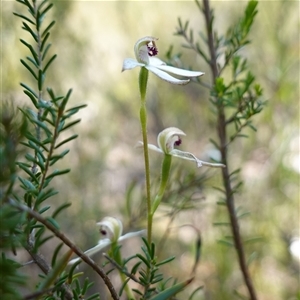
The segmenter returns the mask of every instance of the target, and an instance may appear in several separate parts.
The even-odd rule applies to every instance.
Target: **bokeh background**
[[[51,200],[53,206],[70,201],[73,205],[58,219],[64,232],[84,250],[94,246],[98,239],[96,223],[107,215],[119,217],[123,222],[125,232],[145,227],[143,160],[141,151],[133,147],[141,138],[138,115],[139,111],[138,69],[121,73],[123,58],[134,57],[133,47],[136,41],[147,34],[158,37],[159,58],[164,59],[172,44],[174,54],[182,53],[180,65],[206,72],[204,81],[210,82],[210,71],[201,58],[191,51],[182,47],[183,39],[174,35],[179,17],[184,21],[188,20],[196,40],[199,32],[205,33],[203,18],[194,1],[53,1],[54,7],[49,17],[57,21],[51,34],[52,52],[59,55],[48,75],[46,84],[62,95],[72,87],[71,105],[88,104],[80,113],[81,123],[73,129],[80,137],[67,146],[71,151],[62,163],[63,167],[72,167],[71,173],[55,181],[59,194]],[[300,247],[299,216],[299,7],[299,1],[259,1],[258,12],[250,36],[252,43],[242,51],[258,81],[264,89],[265,109],[253,120],[258,132],[247,131],[249,138],[238,140],[231,145],[229,153],[230,170],[241,167],[242,190],[236,197],[237,207],[243,212],[249,212],[241,221],[241,232],[246,242],[245,247],[247,255],[252,258],[250,269],[260,300],[300,299],[299,286]],[[181,280],[188,278],[194,261],[196,233],[191,227],[182,225],[192,224],[201,231],[203,245],[201,260],[194,282],[179,298],[186,299],[193,289],[200,285],[205,287],[192,299],[234,299],[233,290],[245,293],[234,249],[217,242],[230,234],[229,228],[213,225],[227,220],[226,210],[216,204],[221,195],[212,187],[221,186],[219,170],[196,169],[195,164],[174,159],[170,189],[157,215],[154,226],[154,240],[160,245],[159,260],[175,254],[176,260],[165,269],[166,277],[172,276]],[[184,87],[171,85],[150,74],[147,103],[149,115],[149,141],[155,144],[157,134],[166,127],[175,126],[188,133],[181,146],[204,160],[215,151],[208,139],[216,137],[215,118],[208,100],[209,92],[194,82]],[[21,21],[12,12],[23,12],[23,6],[13,1],[1,1],[1,8],[1,101],[12,101],[17,105],[31,105],[19,86],[20,82],[30,83],[30,79],[19,60],[29,54],[19,39],[30,39],[21,28]],[[212,1],[211,6],[215,11],[215,27],[220,35],[225,33],[228,26],[242,15],[247,1]],[[159,177],[161,156],[151,152],[151,168],[154,192]],[[123,244],[124,256],[139,251],[140,243],[138,239]],[[56,244],[52,240],[44,250],[46,255],[52,252]],[[34,274],[38,271],[28,266],[26,272]],[[19,259],[25,261],[28,257],[24,252]],[[90,277],[94,276],[92,272],[84,269]],[[97,278],[96,291],[101,282]]]

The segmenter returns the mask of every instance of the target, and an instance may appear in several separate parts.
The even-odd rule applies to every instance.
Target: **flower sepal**
[[[187,160],[196,162],[197,167],[208,166],[208,167],[223,168],[226,166],[220,163],[212,163],[203,161],[197,158],[194,154],[177,149],[175,147],[180,145],[182,141],[180,136],[186,136],[186,134],[181,130],[175,127],[169,127],[160,132],[157,138],[158,147],[152,144],[148,144],[148,149],[158,152],[162,154],[169,155]],[[137,147],[140,147],[144,144],[140,141],[137,145]]]

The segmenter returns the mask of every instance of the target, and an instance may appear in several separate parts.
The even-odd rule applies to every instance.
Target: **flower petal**
[[[158,147],[152,144],[148,144],[148,149],[158,152],[163,154],[165,152],[161,151],[163,150]]]
[[[112,242],[108,239],[101,239],[98,244],[94,247],[84,252],[84,254],[90,257],[95,254],[102,250],[106,247],[110,245]],[[69,264],[67,265],[72,265],[77,262],[81,260],[81,259],[79,256],[78,258],[73,259],[67,263]]]
[[[179,75],[184,77],[188,77],[193,78],[191,77],[196,77],[204,75],[204,73],[199,71],[192,71],[174,67],[173,66],[169,66],[163,61],[156,57],[150,57],[149,60],[149,65],[154,66],[161,70],[177,75]]]
[[[139,230],[141,231],[134,232],[130,232],[122,236],[118,239],[118,242],[120,242],[132,237],[135,237],[145,235],[146,231],[147,230]]]
[[[130,70],[138,66],[144,66],[144,64],[138,62],[134,59],[130,58],[125,58],[127,59],[124,59],[123,63],[122,72],[126,70]]]
[[[169,153],[173,156],[188,160],[193,161],[195,161],[197,163],[197,167],[201,167],[202,165],[202,161],[197,158],[196,156],[191,153],[183,151],[176,149],[174,149]]]
[[[164,152],[158,147],[152,144],[148,144],[148,149],[158,152],[163,154]],[[144,145],[143,142],[139,141],[135,147],[138,148],[144,147],[142,146]]]
[[[145,65],[146,69],[147,69],[153,73],[157,76],[166,81],[173,84],[179,85],[183,85],[187,84],[190,80],[189,79],[185,80],[181,80],[176,78],[161,70],[154,66],[149,65]]]
[[[197,163],[197,167],[205,166],[214,167],[220,167],[224,168],[225,166],[224,164],[216,163],[212,163],[206,162],[199,160],[196,156],[191,153],[183,151],[176,149],[174,149],[169,153],[173,156],[188,160],[193,161],[194,161]]]
[[[99,240],[99,243],[94,247],[84,252],[84,254],[90,257],[95,254],[99,252],[105,248],[106,247],[112,244],[111,240],[107,238],[105,239]],[[118,239],[118,242],[121,242],[129,238],[134,237],[145,235],[146,231],[147,230],[139,230],[141,231],[134,232],[130,232],[122,236]],[[73,259],[67,263],[69,264],[67,265],[72,265],[77,262],[81,260],[81,259],[79,256],[78,258]]]
[[[166,63],[157,57],[149,57],[149,64],[152,66],[159,66],[166,65]]]
[[[204,75],[204,73],[199,71],[192,71],[178,68],[161,64],[163,65],[157,65],[155,66],[161,70],[177,75],[190,78],[194,77],[198,77]]]

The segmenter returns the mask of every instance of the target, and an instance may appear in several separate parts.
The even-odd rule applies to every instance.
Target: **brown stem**
[[[29,238],[25,246],[24,246],[27,251],[30,255],[35,263],[38,265],[44,274],[48,274],[51,270],[51,266],[50,265],[45,258],[40,252],[35,252],[33,241]],[[64,290],[65,294],[65,298],[68,300],[72,300],[73,298],[73,294],[68,284],[64,283],[61,288],[62,289]],[[28,295],[30,296],[25,297],[25,299],[31,299],[29,298],[33,295]],[[48,291],[41,291],[43,292],[42,293],[46,293]],[[36,295],[33,299],[37,298],[37,296]],[[41,292],[37,292],[37,293],[41,293]],[[35,292],[34,295],[36,294]]]
[[[218,101],[219,105],[218,106],[218,119],[217,130],[220,141],[220,148],[222,160],[222,163],[226,165],[226,167],[222,169],[222,173],[223,183],[225,188],[226,194],[226,203],[230,219],[231,227],[234,243],[238,258],[240,268],[243,275],[244,281],[247,287],[251,300],[257,300],[256,293],[250,276],[246,261],[245,254],[241,237],[239,228],[239,224],[235,212],[235,208],[233,192],[230,181],[227,158],[227,142],[226,121],[224,109],[224,106],[221,101]],[[214,45],[214,41],[212,23],[212,13],[209,4],[209,0],[203,0],[203,11],[205,18],[208,39],[208,43],[211,60],[210,61],[210,65],[212,72],[212,82],[215,83],[217,78],[219,74],[216,57],[216,50]]]
[[[135,277],[134,274],[129,273],[128,271],[121,266],[113,259],[108,255],[105,253],[103,253],[103,256],[115,267],[121,272],[127,276],[127,277],[131,279],[137,283],[141,284],[141,283],[138,278]]]
[[[23,297],[23,300],[40,299],[38,298],[46,294],[47,293],[49,293],[53,291],[53,288],[48,288],[48,289],[40,291],[38,291],[29,295]],[[73,299],[73,295],[71,298],[67,298],[66,296],[67,299],[71,299],[71,300]]]
[[[37,220],[37,221],[41,223],[57,236],[61,241],[71,249],[85,262],[98,274],[99,274],[108,288],[113,299],[116,300],[120,300],[109,278],[106,274],[104,270],[97,265],[91,258],[84,254],[82,250],[80,249],[73,243],[61,232],[50,222],[42,217],[39,213],[22,204],[17,202],[10,198],[9,203],[18,209],[27,213],[33,218]]]

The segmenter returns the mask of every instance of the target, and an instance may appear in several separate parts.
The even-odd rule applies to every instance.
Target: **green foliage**
[[[0,261],[0,268],[1,272],[0,277],[0,291],[1,299],[5,300],[14,299],[22,299],[22,297],[18,290],[17,291],[16,287],[24,286],[27,280],[27,279],[24,275],[19,272],[19,267],[20,269],[21,265],[17,263],[17,262],[6,257],[4,253],[2,251],[2,255]]]
[[[187,281],[176,284],[164,290],[157,295],[150,299],[155,300],[166,300],[171,298],[178,293],[183,290],[186,286],[192,282],[192,279],[187,280]]]
[[[2,190],[1,197],[1,204],[7,200],[7,197],[11,192],[16,179],[16,167],[15,162],[17,158],[20,151],[18,148],[18,145],[24,137],[27,129],[27,121],[25,118],[21,118],[19,113],[16,110],[13,105],[12,105],[7,102],[3,102],[1,109],[0,138],[1,143],[0,148],[0,163],[1,168],[0,181]]]
[[[257,14],[257,1],[250,1],[245,10],[244,17],[240,19],[228,29],[226,34],[219,37],[218,33],[213,31],[214,17],[213,9],[208,13],[204,7],[197,0],[196,2],[201,12],[205,15],[210,14],[211,19],[208,28],[214,38],[210,43],[209,39],[204,39],[207,48],[211,50],[211,57],[205,52],[204,47],[200,45],[200,41],[194,41],[194,34],[192,29],[189,29],[189,22],[182,23],[181,19],[178,20],[178,27],[175,34],[182,37],[185,41],[184,47],[195,51],[212,69],[212,73],[216,72],[214,82],[209,86],[210,92],[210,100],[214,108],[216,115],[221,112],[225,116],[220,125],[224,130],[221,143],[210,138],[211,143],[219,150],[226,148],[237,138],[249,136],[242,132],[247,128],[257,131],[252,122],[253,116],[261,112],[265,103],[262,99],[262,89],[259,84],[255,82],[255,78],[249,69],[246,58],[242,57],[239,52],[243,47],[250,43],[248,36],[256,14]],[[233,191],[236,192],[241,185],[241,182],[235,183],[236,177],[240,170],[239,169],[232,172],[229,177],[234,186]],[[170,49],[167,55],[170,61],[174,61],[174,57]],[[230,70],[231,77],[226,76],[222,76],[225,70]],[[202,31],[198,34],[203,37]]]
[[[212,144],[220,151],[222,163],[226,164],[226,169],[222,174],[224,188],[215,188],[222,193],[222,197],[217,204],[227,207],[228,215],[228,222],[220,221],[213,223],[218,226],[227,226],[231,228],[232,234],[220,240],[219,243],[236,249],[239,259],[239,265],[251,299],[257,299],[255,289],[252,284],[245,257],[242,239],[239,229],[239,223],[240,219],[249,213],[241,213],[235,208],[234,195],[239,192],[243,182],[236,177],[240,173],[240,168],[230,173],[229,168],[228,150],[230,144],[238,138],[245,137],[249,137],[244,132],[245,127],[257,131],[252,122],[253,117],[262,111],[264,103],[261,99],[262,95],[262,89],[259,84],[255,82],[255,77],[249,70],[247,59],[242,57],[239,52],[243,47],[250,43],[248,36],[257,12],[257,1],[249,1],[245,11],[244,16],[228,29],[226,34],[220,36],[214,29],[214,11],[210,9],[208,1],[203,1],[203,5],[196,1],[198,7],[205,17],[207,32],[207,38],[203,38],[202,32],[200,35],[207,47],[208,53],[204,50],[199,41],[194,41],[193,29],[189,29],[189,24],[188,20],[184,25],[179,18],[179,25],[175,34],[182,37],[185,41],[185,47],[194,51],[208,64],[212,74],[212,81],[209,87],[210,93],[210,101],[216,116],[217,130],[219,141],[211,139]],[[225,76],[225,71],[231,75]],[[169,59],[173,60],[169,52]]]
[[[262,238],[266,227],[252,212],[241,190],[247,183],[242,180],[241,171],[245,171],[244,165],[238,165],[244,158],[242,148],[248,149],[246,144],[261,136],[252,134],[260,127],[257,116],[264,109],[263,90],[251,70],[257,62],[249,60],[246,50],[251,45],[250,34],[257,16],[258,1],[250,1],[246,6],[242,17],[235,20],[221,35],[219,30],[215,30],[219,16],[211,9],[196,0],[196,5],[207,27],[207,33],[202,29],[197,35],[191,25],[193,20],[183,22],[179,17],[176,35],[184,40],[184,48],[189,50],[202,61],[206,62],[211,74],[205,70],[206,76],[195,80],[188,93],[180,91],[196,111],[206,109],[204,95],[208,95],[210,108],[213,114],[206,114],[202,121],[217,129],[211,138],[206,137],[221,155],[221,161],[228,166],[222,174],[223,186],[219,186],[215,179],[218,175],[184,168],[176,161],[177,168],[172,167],[157,201],[157,224],[153,227],[163,228],[159,233],[153,232],[154,241],[150,243],[144,238],[140,253],[132,253],[134,247],[122,247],[117,243],[103,256],[108,259],[103,265],[107,277],[102,277],[106,286],[116,290],[116,294],[111,293],[111,298],[118,299],[126,294],[128,299],[162,300],[167,299],[203,299],[203,286],[207,297],[214,299],[247,299],[242,279],[237,279],[237,260],[232,260],[234,249],[245,254],[245,266],[252,268],[267,250],[266,237]],[[67,265],[72,253],[81,254],[76,245],[70,245],[67,235],[74,230],[77,243],[83,235],[87,242],[91,236],[89,210],[97,215],[106,213],[107,196],[105,188],[106,180],[96,185],[81,178],[83,172],[92,165],[98,178],[100,167],[110,165],[112,161],[103,162],[110,145],[106,140],[112,140],[119,146],[128,143],[128,134],[123,132],[116,138],[105,126],[106,136],[100,139],[102,131],[97,135],[98,127],[93,125],[86,126],[91,132],[80,138],[80,143],[74,148],[71,143],[79,136],[77,126],[80,121],[77,113],[87,105],[71,105],[72,88],[63,95],[58,85],[52,89],[49,82],[60,82],[59,66],[53,69],[58,57],[53,51],[52,41],[57,26],[61,28],[68,23],[66,16],[72,10],[58,9],[67,4],[19,0],[15,20],[21,20],[23,31],[26,35],[20,39],[20,46],[27,52],[20,65],[27,73],[21,84],[27,103],[20,105],[3,103],[0,130],[0,184],[0,220],[0,244],[1,251],[0,272],[0,299],[38,298],[43,299],[100,299],[107,297],[107,293],[79,262],[71,266]],[[142,112],[143,122],[147,123],[146,108],[152,113],[149,119],[149,140],[153,138],[152,133],[165,124],[175,120],[195,126],[189,115],[185,116],[189,106],[176,100],[170,106],[169,99],[164,99],[165,104],[156,105],[155,99],[163,95],[156,90]],[[144,226],[147,213],[145,196],[140,174],[135,174],[133,183],[129,187],[123,204],[118,203],[118,211],[114,208],[113,214],[121,213],[127,222],[125,228]],[[128,102],[121,103],[127,96],[127,88],[121,87],[108,92],[116,117],[116,106],[120,105],[121,123],[127,131],[134,122],[126,124],[126,118],[131,118],[130,110],[132,91]],[[80,75],[84,66],[73,62],[77,59],[82,60],[86,54],[82,50],[90,47],[87,41],[76,36],[79,56],[70,59],[69,64],[74,64]],[[197,237],[185,243],[174,237],[182,227],[193,228]],[[172,54],[175,47],[171,46],[167,54],[168,62],[176,66],[183,65],[184,54]],[[291,85],[284,71],[281,80],[287,80],[286,90],[280,90],[282,101],[287,102],[287,95],[292,91]],[[254,203],[271,202],[273,190],[266,187],[263,200],[252,199]],[[196,212],[198,216],[208,213],[203,221],[199,216],[199,223],[191,225],[189,216]],[[183,249],[189,253],[188,267],[179,259]],[[33,265],[39,270],[39,276],[24,276]],[[97,149],[97,164],[82,145],[86,148]],[[141,84],[143,97],[150,92],[146,88],[148,73]],[[280,263],[295,269],[289,254],[285,253],[287,259]],[[287,169],[282,166],[275,172],[292,178]],[[151,190],[159,191],[159,179],[152,180]],[[160,118],[166,109],[175,117],[167,119]],[[196,127],[194,133],[199,143],[203,131]],[[275,217],[270,213],[273,234],[276,235]],[[115,270],[119,271],[121,281],[119,285],[114,281]],[[214,214],[208,208],[211,200],[217,203]],[[75,167],[69,163],[75,156],[81,159]],[[243,199],[242,205],[235,206],[234,197]],[[29,263],[27,257],[15,257],[24,251],[30,255]],[[93,269],[97,269],[92,261],[81,259]],[[213,186],[215,193],[205,197],[206,192]],[[158,175],[155,166],[151,165],[151,175]],[[63,40],[66,33],[60,30],[57,35]],[[87,201],[95,198],[97,209]],[[178,266],[183,263],[185,267],[183,272],[178,272]],[[122,168],[118,161],[118,176],[122,176]],[[82,207],[76,202],[79,198],[84,198]],[[214,226],[208,234],[211,217]],[[286,291],[286,299],[291,298],[292,292]],[[118,122],[111,122],[110,126],[120,127]],[[242,228],[241,232],[232,232],[232,228]],[[132,178],[123,175],[122,183]],[[171,97],[179,91],[175,88],[170,93]],[[253,224],[257,222],[257,231],[253,233]],[[115,85],[115,79],[108,75],[110,81]],[[280,83],[274,81],[274,86],[281,88]],[[137,169],[129,167],[126,174]],[[205,237],[202,244],[200,228]],[[285,44],[276,39],[281,48]],[[218,156],[210,159],[219,162]],[[264,243],[264,247],[258,247],[258,243]],[[82,212],[74,217],[76,210]],[[73,179],[73,187],[68,185]],[[110,187],[106,187],[112,197]],[[284,185],[280,192],[285,193]],[[82,141],[92,142],[86,145]],[[198,275],[196,269],[200,263]]]
[[[51,207],[51,200],[58,192],[52,185],[53,179],[69,172],[70,169],[55,168],[65,156],[69,153],[69,149],[61,149],[69,142],[76,138],[77,134],[66,134],[81,120],[72,118],[86,105],[81,105],[68,108],[71,91],[70,89],[65,96],[57,96],[51,88],[46,88],[46,75],[57,54],[50,55],[50,46],[49,39],[54,22],[46,23],[47,15],[53,5],[46,1],[41,2],[24,0],[19,2],[27,8],[27,15],[20,13],[14,14],[22,19],[23,28],[29,35],[29,40],[20,39],[21,43],[30,51],[25,60],[21,59],[22,64],[30,74],[32,84],[21,83],[24,93],[32,103],[24,108],[19,108],[22,114],[21,118],[15,111],[14,104],[3,106],[1,121],[1,204],[0,216],[2,221],[0,228],[2,256],[1,261],[1,299],[21,298],[17,285],[24,285],[27,279],[17,271],[22,266],[13,259],[7,259],[5,252],[11,250],[15,255],[23,246],[29,253],[35,262],[46,275],[43,275],[44,279],[38,284],[38,290],[33,295],[41,296],[45,294],[44,299],[57,299],[46,294],[55,293],[62,299],[69,299],[72,293],[65,283],[69,275],[64,273],[72,251],[68,252],[63,258],[57,260],[61,245],[55,249],[52,259],[51,267],[45,258],[39,254],[39,248],[53,238],[53,234],[49,234],[44,224],[27,215],[23,205],[45,216],[44,220],[51,223],[55,228],[60,229],[55,217],[71,204],[65,203],[57,207],[50,217],[47,213]],[[86,281],[82,289],[74,280],[75,287],[74,296],[78,300],[91,285]],[[19,150],[22,146],[23,159],[20,159]],[[68,284],[72,285],[74,277],[70,276]],[[19,173],[17,167],[23,171]]]
[[[133,271],[136,271],[138,266],[141,264],[145,266],[138,271],[139,275],[139,283],[144,287],[144,291],[142,294],[141,290],[135,289],[133,290],[143,298],[141,299],[153,299],[156,297],[162,297],[156,299],[168,299],[164,297],[167,294],[162,292],[157,288],[157,284],[161,282],[164,278],[163,274],[159,272],[159,267],[170,262],[175,259],[175,257],[171,257],[159,262],[157,260],[155,249],[155,244],[153,243],[149,245],[146,239],[143,238],[144,246],[141,247],[143,254],[136,254],[136,258],[140,261],[133,267]],[[179,288],[175,287],[170,293],[168,297],[169,297],[175,294],[180,291],[183,287]],[[153,298],[153,294],[154,295],[158,293],[158,295]]]
[[[17,176],[16,173],[17,172],[15,162],[20,152],[18,145],[23,138],[27,127],[27,123],[25,119],[21,118],[13,106],[3,102],[1,116],[0,132],[1,136],[0,141],[0,162],[1,166],[0,183],[0,244],[1,251],[0,272],[0,291],[1,299],[21,299],[21,296],[16,287],[24,286],[26,282],[26,278],[19,270],[21,266],[18,262],[8,257],[5,252],[16,253],[18,248],[21,246],[25,239],[23,232],[19,225],[26,220],[25,214],[12,207],[8,204],[9,197],[12,195]]]

